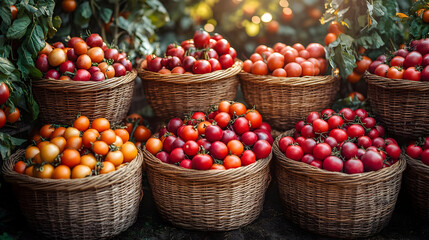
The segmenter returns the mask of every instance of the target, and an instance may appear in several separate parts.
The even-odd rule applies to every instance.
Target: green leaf
[[[0,58],[0,72],[6,75],[8,75],[10,74],[16,69],[12,62],[11,63],[8,59],[1,57]]]
[[[110,8],[103,8],[103,6],[100,10],[100,16],[104,23],[106,23],[110,22],[111,17],[113,12]]]
[[[32,55],[33,56],[35,57],[39,51],[43,49],[45,47],[44,34],[42,29],[41,26],[37,25],[34,25],[30,32],[26,37],[26,40],[23,42],[26,44],[27,48]]]
[[[15,138],[11,136],[8,134],[0,132],[0,154],[3,160],[10,156],[12,150],[16,147],[26,142],[26,140],[25,139],[21,139]]]
[[[341,77],[344,79],[353,72],[353,70],[356,66],[356,59],[354,55],[353,48],[353,43],[354,39],[348,35],[344,34],[340,34],[337,39],[337,40],[331,43],[328,48],[328,58],[329,62],[333,69],[339,68]]]
[[[91,15],[92,17],[92,12],[88,1],[86,1],[79,5],[75,12],[78,13],[75,15],[74,22],[74,23],[82,28],[87,28],[89,24],[90,20]]]
[[[25,15],[15,20],[12,25],[8,30],[7,33],[7,37],[10,38],[14,39],[18,39],[22,38],[25,34],[27,30],[27,28],[30,24],[31,23],[31,19],[27,16],[29,15]]]
[[[61,17],[59,16],[55,16],[52,21],[53,25],[54,28],[59,29],[61,27],[62,21]]]
[[[3,21],[1,25],[6,27],[10,25],[11,23],[11,11],[9,5],[5,4],[3,4],[3,5],[0,9],[0,17],[2,20]]]

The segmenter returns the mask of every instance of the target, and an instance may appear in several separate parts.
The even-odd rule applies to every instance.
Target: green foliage
[[[349,108],[353,110],[360,109],[358,108],[367,109],[367,102],[365,101],[360,101],[357,96],[356,94],[353,98],[349,97],[346,97],[341,99],[337,99],[333,104],[331,108],[336,112],[338,112],[342,109],[345,108]]]
[[[6,159],[9,155],[10,157],[11,152],[15,147],[19,146],[25,142],[27,141],[25,140],[12,137],[8,134],[0,132],[0,155],[2,159]]]
[[[429,9],[429,1],[427,0],[418,0],[413,4],[408,12],[409,16],[404,16],[402,17],[406,23],[409,27],[409,34],[411,39],[418,39],[425,38],[428,36],[429,30],[429,23],[425,23],[422,19],[422,14],[423,14],[425,10]]]

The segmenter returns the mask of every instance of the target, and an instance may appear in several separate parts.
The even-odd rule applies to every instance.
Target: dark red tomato
[[[132,65],[131,61],[125,58],[121,58],[118,62],[122,64],[126,69],[126,71],[132,71]]]
[[[148,62],[147,68],[149,71],[158,72],[162,67],[162,63],[161,65],[162,58],[158,57],[153,58],[150,62]]]
[[[376,147],[376,148],[380,148],[380,147],[384,148],[385,147],[385,143],[384,139],[380,138],[382,137],[378,137],[373,139],[372,140],[372,145]]]
[[[233,58],[229,54],[225,54],[219,57],[219,61],[222,67],[222,69],[226,69],[233,66],[234,62]]]
[[[161,66],[165,68],[169,67],[168,66],[168,64],[170,60],[172,57],[170,56],[168,57],[162,58],[161,61]]]
[[[223,128],[227,127],[231,119],[231,117],[228,113],[224,112],[220,112],[214,117],[214,121],[216,121],[217,125],[222,128]]]
[[[406,149],[406,154],[410,156],[411,158],[418,159],[423,151],[421,147],[419,146],[417,146],[413,143],[412,143],[408,145]]]
[[[373,61],[370,65],[368,69],[369,72],[373,74],[375,73],[375,69],[380,65],[384,63],[381,61]]]
[[[192,158],[192,167],[193,169],[202,170],[209,170],[213,164],[213,160],[212,157],[206,154],[198,154]]]
[[[7,118],[5,113],[1,108],[0,110],[0,128],[2,128],[5,124],[7,120]]]
[[[266,122],[262,122],[261,126],[257,129],[261,129],[265,130],[270,133],[271,131],[271,126]]]
[[[422,148],[426,150],[427,149],[429,148],[429,137],[426,137],[424,141],[423,147]],[[387,142],[387,138],[385,141]]]
[[[227,129],[222,131],[224,132],[223,133],[221,141],[222,142],[226,144],[230,141],[233,140],[238,140],[238,137],[234,131]],[[255,141],[256,143],[256,140]]]
[[[75,52],[74,48],[69,48],[67,51],[67,59],[71,61],[76,62],[78,58],[78,56]]]
[[[351,142],[347,142],[343,144],[341,148],[341,154],[345,159],[349,159],[355,157],[357,154],[358,149],[357,145]]]
[[[338,146],[338,143],[336,139],[332,137],[326,137],[324,140],[324,142],[330,145],[332,149],[333,148],[334,148]]]
[[[385,148],[385,150],[388,156],[395,160],[399,158],[401,153],[401,150],[399,146],[395,144],[388,144]]]
[[[244,144],[248,146],[253,146],[256,142],[258,139],[258,137],[256,133],[249,131],[241,135],[240,141]],[[225,133],[224,134],[225,136]]]
[[[416,51],[411,51],[405,58],[404,63],[404,67],[409,68],[409,67],[413,67],[417,65],[421,65],[423,57],[422,58],[422,54]]]
[[[4,104],[9,98],[10,94],[8,86],[3,82],[1,82],[0,85],[0,105]]]
[[[364,166],[365,171],[376,171],[382,168],[383,166],[383,157],[378,152],[374,151],[367,151],[361,158],[361,160]]]
[[[178,57],[174,56],[173,57],[169,57],[168,60],[168,61],[167,65],[168,69],[174,69],[176,67],[181,66],[181,61]]]
[[[271,146],[273,143],[273,139],[271,134],[265,130],[260,129],[256,129],[254,132],[257,136],[258,140],[265,140],[269,142]]]
[[[370,117],[367,117],[362,120],[362,121],[365,127],[368,128],[373,128],[375,126],[376,122],[374,118]]]
[[[163,144],[163,150],[167,152],[168,153],[170,153],[173,148],[172,149],[172,145],[176,139],[176,137],[174,136],[167,136],[164,141]]]
[[[374,74],[382,77],[386,77],[388,69],[389,69],[389,66],[385,64],[381,64],[375,68],[374,73]]]
[[[317,112],[310,112],[307,117],[306,119],[307,123],[311,124],[312,122],[313,124],[313,121],[320,118],[319,113]]]
[[[47,55],[45,54],[40,54],[37,59],[35,63],[36,68],[40,70],[43,73],[47,72],[49,69],[50,68]]]
[[[230,47],[229,50],[228,54],[232,57],[233,60],[236,58],[237,54],[236,50],[234,48]]]
[[[193,67],[196,61],[197,60],[193,57],[191,56],[188,56],[184,57],[184,58],[182,62],[182,67],[186,70],[184,71],[191,72],[192,72]]]
[[[239,135],[241,135],[246,132],[250,130],[249,123],[249,121],[244,117],[240,117],[236,119],[233,125],[233,128],[235,132]]]
[[[422,62],[422,66],[424,67],[428,65],[429,65],[429,54],[425,54],[423,57]]]
[[[306,139],[302,144],[299,145],[301,146],[304,153],[308,154],[312,154],[313,152],[314,147],[318,144],[317,143],[314,139],[310,138]]]
[[[183,160],[185,159],[185,155],[183,149],[181,148],[176,148],[172,150],[169,157],[169,163],[175,164],[173,163],[179,163]]]
[[[305,125],[301,130],[301,135],[305,138],[314,138],[315,136],[315,134],[312,126],[310,125]]]
[[[214,47],[217,41],[213,39],[210,39],[209,44],[209,48],[214,51],[213,47]]]
[[[269,142],[265,140],[258,140],[254,145],[252,149],[253,152],[255,153],[256,159],[262,159],[268,157],[271,152],[271,146]]]
[[[331,109],[325,109],[321,111],[321,116],[324,117],[329,117],[336,112]]]
[[[337,115],[333,115],[335,116],[331,116],[328,120],[328,124],[330,129],[333,129],[341,127],[344,123],[343,119],[341,119],[343,118]]]
[[[100,68],[99,68],[95,66],[91,66],[88,70],[92,76],[93,73],[101,71]]]
[[[322,169],[322,161],[317,159],[316,159],[309,164],[320,169]]]
[[[74,73],[75,68],[75,64],[72,61],[68,60],[66,61],[60,65],[59,70],[61,74],[65,74],[63,73],[68,72]]]
[[[168,163],[169,155],[167,152],[163,151],[159,152],[158,152],[155,157],[162,161],[162,162],[167,163]]]
[[[372,141],[370,137],[366,136],[362,136],[358,138],[358,140],[357,145],[366,149],[367,148],[371,146],[372,145]]]
[[[361,120],[367,117],[368,115],[367,111],[363,109],[357,109],[354,111],[356,116],[358,116]]]
[[[217,40],[217,41],[214,47],[213,46],[214,50],[219,54],[217,55],[221,55],[229,53],[230,45],[228,41],[224,39],[219,39],[221,40]]]
[[[114,61],[118,61],[117,60],[119,56],[119,53],[117,49],[113,49],[114,48],[110,49],[107,49],[105,52],[105,56],[104,54],[105,59],[110,59]]]
[[[390,64],[392,67],[395,66],[402,67],[404,63],[405,58],[400,56],[396,56],[391,60]]]
[[[341,172],[343,168],[343,161],[339,158],[335,156],[328,156],[323,162],[323,169],[334,172]]]
[[[285,153],[286,157],[296,161],[301,161],[302,158],[304,154],[303,150],[300,146],[296,145],[291,145],[286,149]]]
[[[343,141],[347,140],[347,132],[341,129],[334,129],[330,131],[329,136],[334,138],[336,139],[338,143],[342,143]]]
[[[194,112],[191,117],[191,119],[202,120],[204,120],[205,122],[206,118],[205,113],[203,112]]]
[[[392,79],[403,79],[404,70],[398,67],[390,67],[388,70],[386,77]]]
[[[327,143],[320,143],[316,145],[313,150],[313,156],[318,159],[320,159],[322,160],[331,155],[332,149]]]
[[[314,156],[311,154],[306,154],[302,157],[301,162],[303,162],[309,164],[315,160]]]
[[[100,71],[96,72],[95,72],[91,75],[91,79],[89,80],[94,81],[101,81],[105,80],[105,75]]]
[[[241,162],[243,166],[246,166],[251,164],[255,162],[256,160],[256,156],[254,152],[250,150],[245,150],[242,155],[241,158]]]
[[[251,129],[255,129],[259,128],[262,124],[262,117],[259,112],[251,110],[250,110],[246,113],[245,117],[249,122],[250,123],[250,127]]]
[[[343,115],[345,122],[349,122],[353,121],[355,117],[355,113],[352,109],[348,108],[344,108],[340,110],[339,113]]]
[[[178,46],[174,48],[172,48],[166,51],[166,56],[175,56],[179,58],[181,60],[183,60],[185,56],[185,52],[184,48],[180,47],[182,46]]]
[[[192,169],[192,161],[188,159],[185,159],[181,161],[179,165],[181,167],[189,169]]]
[[[365,135],[365,130],[362,126],[357,124],[353,124],[347,128],[347,135],[351,138],[357,138]]]
[[[285,153],[287,148],[288,148],[288,146],[293,144],[294,142],[295,144],[295,140],[293,138],[289,136],[286,136],[284,137],[279,140],[279,147],[282,152]],[[243,139],[244,133],[241,139],[243,142]]]
[[[189,40],[185,40],[181,42],[180,46],[186,50],[188,49],[185,47],[194,46],[195,46],[193,42],[193,39],[187,39]],[[167,47],[166,51],[168,51],[168,50],[176,47],[176,44],[172,43],[173,44],[169,44]]]
[[[194,58],[199,59],[204,59],[203,51],[195,51],[191,54]]]
[[[182,120],[183,119],[181,119],[177,117],[172,119],[168,122],[167,129],[170,133],[171,132],[176,135],[177,135],[177,131],[179,127],[180,127],[184,124]]]
[[[207,57],[210,59],[215,58],[213,59],[218,59],[219,57],[217,53],[214,49],[209,49],[207,52]]]
[[[363,173],[364,171],[364,167],[362,161],[358,159],[350,159],[345,162],[344,167],[346,173],[351,174]]]
[[[54,69],[50,69],[49,72],[48,70],[44,76],[44,78],[49,79],[59,79],[60,76],[59,72]],[[77,75],[76,73],[76,75],[75,78]]]
[[[302,120],[298,122],[297,122],[295,126],[297,132],[301,132],[302,128],[305,126],[305,122]]]
[[[125,67],[126,66],[121,65],[123,64],[118,63],[114,63],[113,66],[115,70],[115,77],[119,77],[124,76],[126,75],[126,71],[127,71]]]
[[[366,152],[366,150],[362,148],[358,148],[358,151],[356,156],[360,159],[361,159],[361,158]]]
[[[218,126],[211,125],[206,128],[205,135],[206,139],[211,142],[220,141],[222,139],[223,133],[222,129]]]
[[[102,47],[103,43],[103,39],[102,38],[99,34],[94,33],[89,36],[88,36],[86,40],[86,44],[91,47]]]
[[[221,63],[217,60],[218,59],[212,58],[208,60],[211,66],[211,70],[214,71],[222,70],[222,68]]]
[[[381,55],[375,60],[378,61],[385,62],[387,58],[385,55]]]
[[[177,137],[174,142],[173,142],[171,147],[172,149],[173,150],[177,148],[183,148],[185,144],[185,141],[179,137]]]
[[[210,149],[211,145],[211,144],[207,139],[203,138],[202,138],[197,141],[198,145],[203,147],[205,149],[203,150],[207,150]]]
[[[425,67],[424,68],[421,73],[421,81],[429,81],[429,65]]]
[[[211,155],[214,159],[218,159],[223,160],[228,154],[228,148],[226,144],[220,141],[216,141],[212,143],[210,148],[209,150]]]
[[[429,149],[425,149],[427,150],[424,150],[420,156],[421,159],[424,164],[429,165]]]
[[[405,49],[400,49],[395,52],[395,56],[399,56],[404,58],[410,53]]]
[[[223,40],[223,36],[217,33],[215,33],[211,38],[217,41],[221,40],[222,38]]]
[[[299,144],[300,145],[302,145],[306,138],[305,138],[301,136],[296,138],[295,137],[295,142]]]
[[[385,131],[384,127],[380,125],[376,125],[375,128],[379,133],[379,136],[382,137],[384,136],[385,132]]]
[[[75,48],[74,47],[77,42],[85,41],[82,38],[78,37],[72,37],[67,43],[67,47],[71,48]],[[69,60],[71,60],[70,58]]]
[[[321,119],[317,119],[313,121],[313,129],[316,134],[327,133],[329,129],[329,124],[325,121]]]
[[[420,81],[421,79],[421,72],[415,69],[415,67],[410,67],[406,69],[403,74],[403,79],[411,80],[416,81]]]
[[[209,61],[205,60],[197,60],[194,64],[192,69],[194,74],[201,74],[210,73],[212,69],[211,70],[211,65]]]
[[[210,40],[211,38],[209,33],[203,30],[197,30],[194,34],[193,38],[194,44],[196,48],[205,48],[209,46]]]
[[[386,138],[385,141],[386,144],[394,144],[398,145],[397,141],[395,139],[391,138]]]
[[[376,129],[372,129],[367,133],[366,134],[369,138],[374,139],[378,137],[379,137],[379,133]]]
[[[422,54],[424,55],[425,54],[429,53],[429,39],[425,38],[427,39],[421,39],[416,46],[416,50]],[[424,22],[427,22],[427,17],[423,16],[424,20]],[[427,13],[422,14],[427,16]]]

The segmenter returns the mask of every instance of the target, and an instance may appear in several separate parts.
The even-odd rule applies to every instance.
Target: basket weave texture
[[[36,79],[32,81],[34,95],[36,100],[40,107],[40,119],[45,123],[51,123],[53,122],[65,124],[69,124],[76,119],[76,113],[87,116],[91,121],[97,118],[104,117],[114,123],[119,123],[125,118],[131,103],[134,85],[134,80],[137,75],[136,69],[123,76],[104,80],[99,82],[89,81],[73,81],[49,79]]]
[[[172,74],[166,75],[148,71],[140,67],[139,71],[139,75],[143,83],[143,87],[146,99],[157,117],[164,119],[170,119],[177,116],[182,117],[186,114],[192,111],[206,111],[211,105],[216,104],[223,100],[231,100],[235,99],[239,82],[237,74],[242,70],[242,61],[236,61],[232,67],[224,70],[220,70],[205,74]]]
[[[294,130],[290,130],[277,137],[274,144],[274,150],[276,162],[276,177],[278,184],[280,197],[285,209],[285,214],[291,221],[305,229],[323,235],[339,238],[347,238],[368,237],[382,230],[389,222],[397,200],[401,184],[402,173],[405,169],[406,163],[402,156],[396,164],[378,171],[350,175],[343,173],[331,172],[314,167],[310,165],[287,158],[279,148],[279,140],[285,136],[292,136]]]
[[[146,150],[144,148],[144,153],[148,179],[157,208],[163,218],[169,221],[173,224],[187,229],[211,231],[224,231],[236,229],[248,224],[255,220],[259,215],[262,210],[265,196],[265,192],[270,182],[269,165],[272,156],[272,152],[267,158],[258,160],[253,164],[235,169],[231,169],[224,171],[217,171],[213,170],[203,171],[191,169],[185,169],[174,165],[163,163]]]
[[[138,156],[126,166],[111,173],[94,176],[81,179],[40,179],[17,173],[13,169],[14,163],[22,159],[25,151],[20,149],[3,164],[3,172],[5,180],[11,183],[22,212],[32,228],[46,237],[56,239],[99,239],[112,237],[127,229],[136,221],[142,192],[141,186],[143,154],[140,150]]]
[[[429,185],[428,187],[429,179],[429,166],[424,164],[421,160],[414,159],[409,156],[405,154],[405,156],[407,163],[407,170],[405,171],[404,178],[405,189],[406,189],[411,200],[414,209],[416,214],[420,217],[424,219],[429,219]]]
[[[391,134],[398,136],[411,138],[415,139],[416,137],[429,135],[429,121],[428,117],[429,107],[429,82],[419,82],[408,80],[391,79],[378,76],[367,72],[364,76],[364,78],[368,84],[368,98],[373,112]]]
[[[340,83],[339,78],[331,76],[280,77],[258,75],[242,72],[239,75],[241,85],[246,103],[252,106],[256,106],[256,109],[264,116],[264,120],[268,121],[272,127],[281,130],[286,130],[292,128],[296,122],[307,116],[308,112],[315,111],[319,112],[332,104],[339,90]]]

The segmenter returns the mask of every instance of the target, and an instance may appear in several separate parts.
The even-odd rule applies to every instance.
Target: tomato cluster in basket
[[[217,110],[209,111],[207,114],[203,112],[196,112],[184,121],[179,118],[174,118],[169,121],[168,126],[161,129],[159,133],[160,138],[151,137],[145,144],[147,150],[163,162],[178,165],[182,167],[190,169],[205,170],[213,169],[222,170],[244,166],[255,163],[256,160],[268,157],[271,152],[271,147],[273,140],[271,133],[271,127],[266,123],[262,121],[262,117],[259,112],[253,109],[247,109],[242,103],[223,101],[218,105]]]
[[[369,72],[379,76],[394,79],[403,79],[417,81],[429,81],[429,39],[421,39],[412,41],[408,47],[400,49],[393,53],[393,56],[387,57],[384,55],[379,56],[370,66],[368,70]]]
[[[407,147],[406,150],[406,154],[415,159],[420,159],[424,164],[429,165],[429,137],[422,137],[415,141],[411,142]]]
[[[207,32],[203,30],[197,30],[192,39],[186,40],[181,43],[181,45],[173,44],[168,45],[163,58],[153,55],[148,55],[142,64],[143,69],[162,74],[203,74],[229,68],[233,66],[237,54],[235,49],[230,46],[230,43],[219,34],[215,34],[212,36]]]
[[[67,43],[67,48],[62,42],[55,42],[52,46],[47,42],[44,49],[40,52],[35,64],[38,69],[44,74],[44,78],[49,79],[71,80],[80,81],[100,81],[111,78],[125,76],[127,72],[132,70],[132,62],[126,58],[126,52],[120,52],[114,48],[108,48],[99,34],[91,34],[85,41],[79,37],[72,37]]]
[[[259,75],[265,75],[269,74],[278,77],[290,77],[313,76],[324,75],[327,68],[327,62],[325,58],[325,48],[320,44],[316,43],[312,43],[305,47],[299,43],[295,43],[292,47],[282,43],[276,43],[273,48],[268,47],[265,45],[260,45],[255,49],[255,53],[251,55],[250,60],[245,60],[243,63],[243,70],[246,72]]]
[[[4,127],[7,121],[9,123],[14,123],[18,121],[19,119],[21,114],[19,109],[15,106],[13,110],[8,106],[6,106],[6,102],[8,101],[10,94],[8,86],[3,82],[1,82],[0,85],[0,128]]]
[[[360,109],[353,110],[349,108],[344,108],[337,113],[330,109],[325,109],[320,113],[311,111],[305,120],[299,121],[296,125],[296,130],[293,136],[286,136],[280,139],[279,144],[280,150],[290,159],[303,162],[322,169],[335,172],[344,172],[350,174],[376,171],[385,167],[388,167],[397,162],[401,154],[401,150],[396,141],[391,138],[384,139],[385,129],[380,125],[376,125],[376,120],[368,115],[367,111]]]
[[[14,169],[16,172],[39,178],[65,179],[74,178],[79,178],[112,172],[124,166],[137,157],[138,151],[134,143],[129,141],[129,133],[124,129],[120,128],[113,130],[108,120],[104,118],[97,118],[91,124],[88,118],[84,116],[80,116],[74,121],[72,126],[62,126],[51,124],[44,125],[40,130],[33,138],[34,144],[27,147],[25,151],[25,159],[16,163]]]

